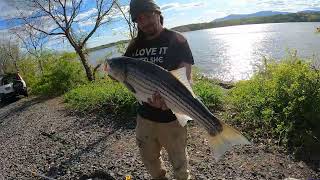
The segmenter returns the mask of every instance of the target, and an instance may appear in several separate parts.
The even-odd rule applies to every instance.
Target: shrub
[[[36,83],[33,84],[31,88],[33,94],[44,95],[59,95],[64,93],[78,86],[87,82],[85,76],[83,68],[79,61],[77,60],[75,55],[70,53],[65,53],[57,57],[50,57],[53,59],[47,59],[47,61],[44,65],[44,71],[38,75]]]
[[[22,76],[26,83],[29,90],[29,92],[37,81],[38,64],[37,63],[35,59],[30,57],[25,57],[25,58],[19,61],[18,60],[19,74]]]
[[[213,110],[220,109],[222,108],[223,100],[223,92],[222,88],[217,85],[216,85],[211,81],[209,79],[203,78],[204,79],[200,79],[196,80],[193,86],[194,93],[198,96],[199,96],[201,100],[208,108]]]
[[[234,107],[234,110],[238,113],[235,119],[242,122],[245,126],[247,132],[251,132],[252,136],[270,136],[280,141],[278,142],[285,145],[291,150],[298,152],[304,151],[311,152],[316,146],[320,147],[319,139],[320,109],[320,84],[319,79],[320,75],[318,70],[311,68],[311,64],[304,60],[300,60],[294,56],[278,63],[274,62],[270,62],[265,65],[265,69],[254,75],[251,80],[238,82],[235,88],[230,91],[230,101]]]
[[[134,97],[124,86],[117,82],[113,81],[109,79],[94,82],[84,85],[78,87],[65,94],[64,98],[67,105],[71,108],[81,112],[90,111],[97,109],[105,108],[111,112],[119,115],[120,114],[133,115],[134,111],[135,113],[136,102]]]

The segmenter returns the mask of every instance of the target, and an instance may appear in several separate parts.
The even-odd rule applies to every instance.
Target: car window
[[[6,85],[12,83],[17,80],[19,80],[18,76],[19,77],[17,74],[9,74],[11,75],[7,75],[2,78],[1,85]]]

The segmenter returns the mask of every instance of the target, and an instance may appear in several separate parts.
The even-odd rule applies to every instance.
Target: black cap
[[[130,14],[133,22],[135,22],[136,19],[139,14],[139,13],[143,12],[152,11],[156,11],[160,13],[161,13],[160,8],[154,1],[155,0],[131,0],[130,5]]]

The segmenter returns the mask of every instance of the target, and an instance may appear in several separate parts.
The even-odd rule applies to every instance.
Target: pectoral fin
[[[188,79],[187,80],[186,69],[187,68],[183,67],[175,70],[170,71],[170,73],[178,79],[192,94],[195,98],[195,95],[192,89]]]
[[[177,118],[178,121],[183,128],[187,123],[189,120],[192,120],[192,118],[184,114],[173,112]]]

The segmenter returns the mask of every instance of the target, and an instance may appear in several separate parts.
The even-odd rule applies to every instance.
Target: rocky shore
[[[111,114],[103,113],[95,113],[83,115],[73,114],[66,110],[62,98],[44,99],[32,97],[1,105],[0,114],[0,179],[89,179],[124,179],[129,175],[134,179],[151,179],[141,161],[135,141],[134,118],[124,122],[122,117],[115,117]],[[225,155],[220,161],[216,162],[204,136],[204,130],[191,121],[188,125],[188,152],[190,160],[190,169],[192,173],[193,179],[236,179],[240,180],[259,179],[273,179],[277,180],[289,178],[304,179],[320,179],[320,171],[319,167],[295,160],[283,148],[267,144],[257,143],[243,147],[236,147]],[[165,151],[162,151],[169,177],[174,177]]]

